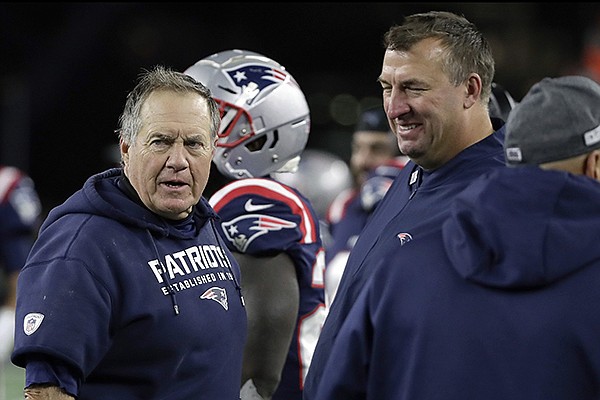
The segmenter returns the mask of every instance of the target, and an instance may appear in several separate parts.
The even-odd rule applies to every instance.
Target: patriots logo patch
[[[283,229],[292,229],[296,227],[296,223],[272,216],[259,214],[246,214],[238,217],[230,221],[222,223],[222,227],[228,241],[230,241],[240,252],[245,253],[250,243],[258,237],[272,231],[277,231]]]
[[[228,304],[227,293],[225,289],[218,287],[211,287],[204,292],[200,297],[200,299],[208,299],[213,300],[217,302],[226,310],[228,310]]]
[[[283,71],[274,69],[270,67],[258,65],[246,65],[241,67],[229,70],[225,70],[235,85],[243,89],[248,86],[251,82],[255,84],[259,92],[260,91],[273,84],[283,82],[288,75]]]
[[[413,239],[411,235],[408,233],[401,233],[397,234],[397,236],[400,241],[400,244],[401,246],[407,243]]]
[[[42,322],[44,318],[44,315],[40,313],[28,313],[24,318],[23,325],[24,333],[28,336],[33,334],[40,327]]]

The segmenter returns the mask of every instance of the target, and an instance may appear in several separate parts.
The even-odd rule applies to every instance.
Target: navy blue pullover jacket
[[[468,186],[472,181],[490,169],[504,167],[504,155],[503,151],[504,131],[503,121],[495,118],[491,118],[496,131],[491,135],[465,149],[440,168],[425,172],[411,161],[402,169],[366,224],[349,256],[335,299],[331,306],[319,337],[305,384],[304,393],[304,400],[315,400],[323,368],[328,358],[337,333],[347,314],[368,279],[374,271],[373,267],[390,248],[395,246],[399,241],[406,242],[433,228],[440,228],[442,221],[448,216],[448,206],[453,197]]]
[[[496,169],[477,180],[449,205],[449,216],[438,229],[434,229],[403,245],[399,242],[390,247],[346,318],[334,343],[315,400],[466,400],[592,400],[600,398],[600,223],[600,184],[590,178],[532,167]]]
[[[40,231],[39,237],[19,278],[16,317],[15,348],[11,358],[14,364],[23,367],[31,360],[57,360],[81,383],[79,389],[71,386],[65,388],[80,399],[188,399],[239,400],[243,348],[246,335],[246,316],[241,299],[239,266],[216,232],[213,221],[217,216],[203,197],[196,207],[190,222],[184,227],[157,216],[121,189],[121,169],[111,169],[88,179],[83,188],[50,212]],[[45,379],[42,369],[27,375],[26,384]]]

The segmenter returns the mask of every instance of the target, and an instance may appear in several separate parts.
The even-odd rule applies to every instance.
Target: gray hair
[[[210,115],[211,124],[210,128],[211,138],[216,139],[221,119],[218,105],[211,95],[211,91],[205,86],[190,76],[173,70],[167,67],[158,65],[149,70],[143,70],[139,76],[137,84],[134,88],[127,96],[125,107],[119,119],[119,128],[117,131],[119,138],[127,144],[131,144],[134,141],[142,126],[141,113],[142,106],[151,93],[158,90],[167,90],[179,93],[197,93],[207,101]]]
[[[384,35],[383,42],[385,50],[398,51],[408,51],[417,43],[425,39],[432,38],[439,39],[445,49],[445,59],[442,67],[452,83],[456,86],[466,81],[470,73],[476,73],[481,77],[482,85],[482,101],[487,104],[491,94],[491,87],[495,72],[495,63],[491,49],[487,41],[475,25],[462,16],[450,12],[440,11],[431,11],[431,12],[415,14],[405,18],[403,24],[392,26]]]

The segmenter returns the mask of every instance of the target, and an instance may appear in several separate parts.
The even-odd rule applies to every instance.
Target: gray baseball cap
[[[556,78],[545,78],[535,84],[511,112],[506,123],[505,152],[507,166],[534,165],[561,160],[587,153],[600,147],[600,84],[584,76],[564,76]]]

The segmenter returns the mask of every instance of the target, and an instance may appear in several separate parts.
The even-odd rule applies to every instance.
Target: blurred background
[[[295,77],[306,94],[312,115],[312,127],[308,148],[328,151],[347,162],[350,154],[350,136],[359,110],[381,102],[380,84],[376,83],[383,55],[382,36],[389,26],[401,22],[403,15],[432,10],[448,10],[462,14],[477,25],[490,41],[496,60],[496,79],[519,101],[532,84],[544,77],[580,73],[600,78],[600,6],[593,3],[342,3],[135,3],[74,3],[0,3],[0,163],[15,165],[25,170],[35,181],[46,212],[81,187],[87,177],[117,163],[113,151],[118,139],[114,133],[128,91],[132,88],[141,69],[162,63],[182,71],[200,59],[213,53],[233,48],[253,50],[277,60]],[[207,197],[222,184],[222,178],[214,168],[206,193]]]

